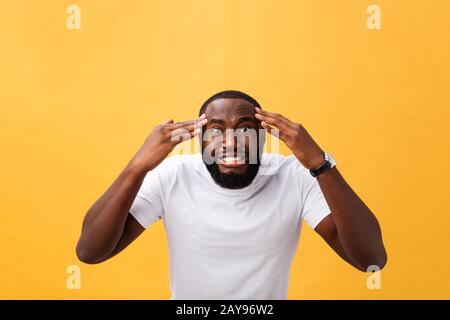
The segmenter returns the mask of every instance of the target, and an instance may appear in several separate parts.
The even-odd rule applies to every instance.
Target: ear
[[[261,125],[260,121],[258,121],[258,149],[259,154],[263,154],[261,153],[263,152],[266,140],[266,131]]]

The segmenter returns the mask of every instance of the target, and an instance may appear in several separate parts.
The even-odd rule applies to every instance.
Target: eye
[[[251,129],[247,126],[243,126],[237,129],[237,133],[240,134],[248,132],[249,129]]]
[[[222,134],[222,130],[220,128],[214,127],[216,128],[211,128],[210,130],[212,135],[218,135]]]

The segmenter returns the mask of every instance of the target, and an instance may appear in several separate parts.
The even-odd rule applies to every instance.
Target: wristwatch
[[[324,156],[325,160],[323,164],[316,168],[310,169],[310,172],[313,177],[317,177],[319,176],[330,169],[336,166],[336,162],[335,160],[330,153],[326,152],[324,152]]]

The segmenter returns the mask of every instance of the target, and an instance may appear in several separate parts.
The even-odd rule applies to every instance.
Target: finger
[[[272,112],[271,112],[264,110],[260,109],[262,108],[256,107],[255,108],[255,109],[258,115],[259,114],[266,116],[277,117],[281,117],[285,118],[280,114],[279,114]]]
[[[173,131],[171,132],[172,136],[174,136],[185,133],[188,133],[193,131],[196,129],[202,129],[203,126],[207,123],[207,119],[204,119],[199,122],[194,122],[194,123],[183,126],[174,129],[170,129]]]
[[[255,116],[258,120],[266,122],[266,123],[275,127],[281,131],[285,131],[287,132],[291,129],[288,123],[283,119],[279,117],[276,118],[271,116],[259,114],[260,113],[256,113]]]
[[[273,128],[266,123],[267,122],[261,121],[261,125],[268,133],[272,133]]]
[[[166,125],[172,123],[173,123],[173,119],[169,118],[171,119],[168,119],[162,122],[161,125]]]
[[[282,118],[287,120],[289,120],[282,115],[277,113],[276,113],[264,110],[258,107],[255,107],[257,114],[262,114],[260,115],[268,116],[276,118]]]
[[[173,141],[177,144],[187,140],[191,139],[201,133],[201,128],[196,128],[195,130],[189,131],[183,131],[171,136],[171,141]]]
[[[285,136],[282,132],[275,128],[269,125],[264,121],[262,121],[261,124],[262,127],[270,134],[280,139],[283,139],[284,135]]]
[[[198,123],[199,126],[206,124],[207,120],[205,115],[203,113],[199,118],[181,122],[178,122],[171,125],[169,127],[170,130],[173,130],[187,126],[194,125]]]
[[[276,121],[280,121],[286,124],[287,128],[293,128],[295,127],[295,123],[291,121],[287,118],[281,114],[279,114],[263,110],[261,108],[255,107],[255,110],[258,112],[254,115],[263,115],[261,116],[272,118],[276,120]]]
[[[189,131],[194,131],[196,129],[202,129],[205,124],[206,126],[207,120],[208,119],[203,119],[202,121],[198,122],[197,122],[193,124],[188,125],[181,128],[179,129],[183,129]]]
[[[195,123],[196,120],[189,120],[187,121],[177,122],[173,123],[168,126],[168,129],[173,130],[180,128],[184,126],[189,125]]]

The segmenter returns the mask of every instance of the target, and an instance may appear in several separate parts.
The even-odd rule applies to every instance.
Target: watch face
[[[325,155],[325,159],[331,163],[332,167],[336,166],[336,162],[335,160],[330,153],[326,152]]]

